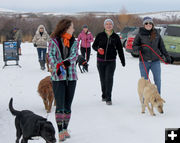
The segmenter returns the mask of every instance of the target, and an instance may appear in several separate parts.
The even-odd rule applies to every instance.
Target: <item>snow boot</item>
[[[64,135],[65,138],[70,138],[70,134],[69,134],[67,129],[62,131],[64,132]]]
[[[107,106],[108,105],[112,105],[112,101],[106,101]]]
[[[56,122],[58,127],[59,135],[59,141],[64,141],[65,139],[64,133],[63,130],[63,125],[64,115],[65,114],[61,113],[56,112],[55,114],[56,118],[55,116],[56,120]]]
[[[42,70],[45,70],[45,60],[42,60]]]
[[[65,141],[66,137],[65,139],[64,131],[60,131],[62,132],[59,132],[59,143],[62,143],[60,142]]]
[[[43,61],[41,60],[39,60],[41,70],[43,70]]]
[[[66,130],[67,130],[68,125],[70,120],[71,114],[72,113],[67,113],[69,114],[64,114],[64,124],[63,129]]]
[[[64,134],[65,138],[70,138],[70,136],[67,130],[68,125],[71,117],[71,113],[67,113],[69,114],[64,114],[64,127],[63,125]]]

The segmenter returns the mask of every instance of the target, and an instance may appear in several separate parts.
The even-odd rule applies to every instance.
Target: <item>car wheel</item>
[[[134,57],[139,57],[139,54],[137,53],[132,53],[130,54]]]

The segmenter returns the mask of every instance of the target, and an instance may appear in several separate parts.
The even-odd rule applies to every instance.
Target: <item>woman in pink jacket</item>
[[[83,25],[82,29],[83,28],[82,32],[78,35],[78,47],[79,45],[80,40],[81,42],[81,48],[80,48],[82,56],[86,59],[87,63],[88,62],[90,58],[91,48],[91,42],[93,42],[93,34],[92,36],[91,32],[88,31],[88,27],[87,25]]]

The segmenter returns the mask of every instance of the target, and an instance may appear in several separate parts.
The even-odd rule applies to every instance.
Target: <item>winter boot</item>
[[[112,105],[112,101],[106,101],[107,106],[108,105]]]
[[[41,70],[43,70],[43,61],[41,60],[39,60]]]
[[[64,124],[63,128],[64,130],[64,134],[65,138],[70,138],[70,136],[67,130],[68,125],[70,120],[71,114],[72,113],[67,113],[69,114],[64,114]]]
[[[45,70],[45,60],[43,60],[42,63],[42,70]]]
[[[65,130],[63,130],[65,138],[70,138],[70,134],[69,134],[67,129]]]
[[[59,136],[59,141],[64,141],[65,139],[64,133],[63,130],[63,126],[64,114],[62,113],[56,113],[58,112],[55,113],[57,125],[58,126]]]
[[[66,137],[65,139],[64,131],[60,131],[62,132],[59,132],[59,143],[62,143],[60,142],[65,141]]]

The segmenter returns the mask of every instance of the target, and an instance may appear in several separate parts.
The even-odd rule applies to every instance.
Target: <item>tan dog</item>
[[[46,64],[48,72],[52,73],[52,69],[49,64],[48,53],[46,53]]]
[[[50,110],[51,111],[52,104],[54,99],[54,95],[52,87],[52,82],[50,78],[50,76],[48,76],[46,77],[39,82],[38,88],[38,92],[39,94],[42,98],[44,103],[45,108],[49,114]]]
[[[153,110],[153,107],[157,108],[157,109],[159,113],[163,113],[163,103],[165,103],[165,101],[161,98],[159,92],[158,94],[157,86],[155,84],[151,84],[148,80],[146,80],[143,78],[141,78],[138,82],[138,92],[141,104],[142,104],[142,113],[145,113],[145,108],[147,107],[149,111],[152,116],[155,116],[155,114]],[[150,108],[149,104],[150,102],[151,106]]]

